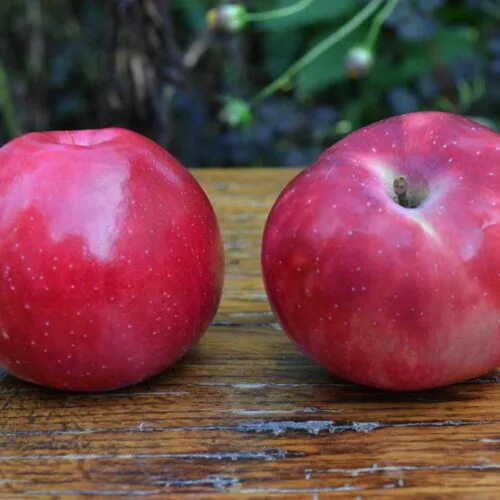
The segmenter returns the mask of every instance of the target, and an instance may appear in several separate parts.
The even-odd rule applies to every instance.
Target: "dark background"
[[[246,126],[230,127],[219,118],[227,95],[249,100],[308,50],[358,13],[369,2],[358,0],[314,0],[298,13],[270,21],[252,22],[237,33],[207,28],[206,11],[228,2],[186,0],[0,0],[0,144],[21,133],[33,130],[89,128],[119,125],[141,132],[165,146],[187,166],[274,165],[296,166],[308,164],[319,152],[352,130],[387,116],[418,110],[437,109],[471,116],[498,130],[500,123],[500,2],[496,0],[401,0],[382,28],[374,55],[374,64],[362,78],[347,77],[344,58],[348,49],[364,40],[371,20],[317,58],[278,92],[252,107],[252,122]],[[253,13],[294,4],[298,0],[249,0],[240,3]],[[185,56],[199,53],[196,62]]]

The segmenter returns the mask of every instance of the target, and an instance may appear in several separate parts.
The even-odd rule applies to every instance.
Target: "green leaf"
[[[476,42],[476,33],[472,28],[459,26],[447,26],[439,30],[433,42],[437,50],[439,62],[447,64],[460,57],[469,57],[474,55],[474,46]]]
[[[383,50],[380,51],[378,56],[375,52],[375,65],[369,77],[372,83],[388,89],[394,86],[400,85],[415,81],[419,77],[431,71],[433,62],[429,56],[427,46],[422,43],[414,47],[410,47],[405,50],[404,57],[401,62],[395,62],[385,55]]]
[[[360,29],[345,38],[327,50],[320,56],[301,71],[296,80],[297,91],[299,98],[305,98],[339,82],[346,78],[345,67],[345,57],[350,48],[359,44],[366,38],[366,29]],[[320,39],[324,38],[330,34],[332,30],[327,30]],[[311,45],[315,45],[317,40]]]
[[[299,50],[303,36],[300,30],[296,30],[286,31],[278,30],[276,31],[267,31],[263,33],[263,38],[265,50],[264,52],[265,58],[265,66],[271,79],[275,79],[289,67],[300,54]]]

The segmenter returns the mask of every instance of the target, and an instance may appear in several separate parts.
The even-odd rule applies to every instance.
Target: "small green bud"
[[[230,33],[236,33],[242,31],[248,23],[248,13],[245,7],[239,4],[225,4],[208,11],[206,15],[206,21],[208,26],[213,29],[220,29]]]
[[[243,126],[249,125],[252,120],[252,113],[250,105],[246,102],[238,98],[228,97],[223,108],[222,109],[219,116],[221,121],[232,127]]]
[[[354,78],[358,78],[367,74],[371,68],[374,62],[373,54],[371,50],[362,46],[355,46],[348,51],[345,60],[345,65],[347,76]]]

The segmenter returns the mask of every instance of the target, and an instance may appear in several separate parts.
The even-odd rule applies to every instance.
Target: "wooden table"
[[[8,499],[19,493],[29,496],[103,496],[221,498],[323,498],[337,495],[348,498],[381,498],[403,496],[426,498],[500,498],[500,375],[494,374],[444,389],[404,394],[375,391],[336,379],[304,357],[284,335],[271,315],[262,284],[259,259],[261,233],[268,210],[284,185],[297,171],[280,169],[200,170],[194,173],[212,199],[219,217],[227,251],[227,269],[224,296],[216,321],[199,345],[166,373],[137,386],[107,394],[69,394],[42,389],[4,375],[0,383],[0,495]]]

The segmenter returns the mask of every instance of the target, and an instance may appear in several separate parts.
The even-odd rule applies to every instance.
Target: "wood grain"
[[[224,295],[216,321],[199,345],[166,373],[137,386],[107,394],[70,394],[42,389],[4,375],[0,379],[0,497],[54,497],[97,496],[179,498],[388,498],[392,496],[427,498],[500,498],[500,374],[496,373],[469,382],[437,390],[402,394],[371,390],[336,379],[301,355],[282,333],[269,310],[262,284],[259,260],[261,232],[270,206],[285,183],[297,173],[291,169],[233,169],[195,171],[213,202],[220,220],[227,252],[227,269]]]

